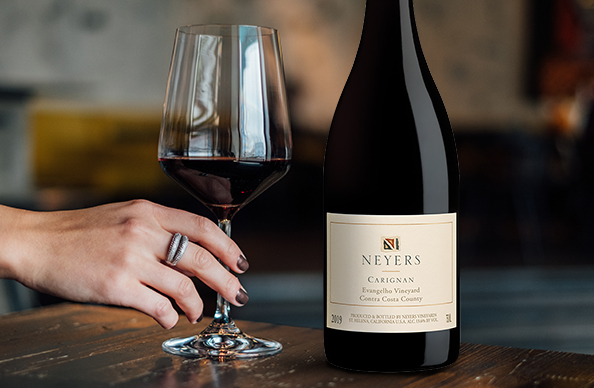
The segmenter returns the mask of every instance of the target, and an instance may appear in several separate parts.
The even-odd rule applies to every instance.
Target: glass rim
[[[246,31],[252,31],[259,35],[274,35],[278,34],[278,30],[274,28],[265,26],[245,24],[226,24],[222,23],[220,24],[192,24],[181,26],[176,29],[177,33],[182,33],[186,35],[203,35],[226,36],[236,36],[240,35],[240,29],[243,36]]]

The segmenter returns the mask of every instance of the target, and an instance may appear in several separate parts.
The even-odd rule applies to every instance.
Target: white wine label
[[[454,328],[457,324],[456,213],[406,216],[351,215],[327,213],[327,327],[347,331],[389,333],[422,332],[436,331]]]

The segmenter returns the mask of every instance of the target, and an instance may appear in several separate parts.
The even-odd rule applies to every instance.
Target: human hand
[[[238,279],[218,262],[217,257],[234,272],[243,273],[249,266],[239,247],[210,220],[190,213],[165,207],[143,200],[129,202],[110,204],[82,210],[53,212],[29,212],[11,209],[12,227],[0,224],[0,243],[7,243],[0,250],[0,257],[5,263],[5,274],[34,289],[75,301],[120,305],[137,309],[151,316],[164,328],[171,328],[177,323],[178,315],[166,295],[172,297],[184,312],[190,322],[197,322],[202,316],[203,303],[190,277],[195,275],[236,307],[245,304],[248,298]],[[172,236],[177,232],[188,236],[191,242],[177,266],[173,267],[164,262]]]

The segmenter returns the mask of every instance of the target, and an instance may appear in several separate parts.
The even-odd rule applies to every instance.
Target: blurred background
[[[236,318],[312,327],[323,327],[323,250],[322,167],[326,137],[335,107],[356,55],[364,14],[365,0],[25,0],[0,1],[0,204],[43,211],[79,208],[115,201],[140,198],[210,216],[201,205],[165,176],[158,165],[156,152],[165,87],[175,28],[184,24],[215,23],[262,24],[280,29],[294,137],[294,162],[289,174],[234,217],[233,234],[252,264],[249,273],[240,278],[250,295],[250,304],[231,313]],[[594,219],[594,0],[414,0],[418,27],[426,59],[446,105],[457,142],[461,174],[461,207],[459,215],[459,259],[461,266],[462,340],[466,342],[594,353],[594,257],[591,249]],[[31,292],[10,280],[0,283],[0,314],[55,302],[53,298]],[[197,283],[207,303],[206,314],[214,313],[214,293]]]

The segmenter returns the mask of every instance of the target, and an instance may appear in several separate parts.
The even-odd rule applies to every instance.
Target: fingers
[[[122,305],[136,309],[152,317],[165,329],[170,329],[174,327],[179,318],[177,313],[168,299],[164,296],[139,283],[134,286],[129,288],[122,297],[123,298],[121,302]]]
[[[181,273],[166,267],[159,263],[155,263],[155,269],[146,272],[144,283],[160,292],[173,298],[177,304],[184,312],[187,318],[191,323],[195,323],[201,319],[203,314],[203,302],[198,293],[192,280],[188,277]]]
[[[221,296],[235,306],[243,306],[249,299],[247,293],[237,278],[223,266],[211,252],[200,245],[190,242],[187,247],[183,255],[174,268],[183,274],[189,276],[194,276],[198,278],[208,286],[219,293]],[[162,231],[155,240],[160,242],[155,247],[155,252],[160,252],[159,259],[165,261],[173,235],[168,232]],[[242,254],[240,257],[236,258],[234,267],[236,272],[244,272],[248,265]],[[175,298],[182,309],[188,314],[184,307],[185,304],[169,292],[173,291],[168,288],[168,291],[160,290]],[[223,232],[223,237],[231,242],[235,246],[236,252],[241,252],[237,246]],[[207,220],[209,225],[214,226],[214,231],[222,233],[213,223]],[[183,294],[179,296],[183,299]],[[190,312],[189,316],[194,316]],[[170,268],[166,263],[166,267]]]
[[[124,296],[124,303],[151,316],[164,328],[171,328],[176,324],[178,317],[177,313],[167,298],[153,290],[158,291],[173,298],[177,304],[184,312],[190,322],[195,323],[203,317],[203,302],[190,278],[183,273],[189,273],[197,276],[207,285],[219,293],[224,299],[237,306],[241,306],[248,302],[249,297],[237,278],[223,267],[207,250],[190,243],[188,248],[175,268],[156,262],[145,266],[139,275],[139,288]],[[174,269],[180,269],[182,273]]]
[[[236,276],[223,267],[210,252],[195,244],[189,244],[185,253],[178,263],[176,267],[185,272],[189,272],[203,281],[208,286],[219,293],[224,299],[237,306],[242,306],[247,302],[248,298],[247,293],[240,283]]]
[[[249,268],[249,264],[241,250],[234,241],[230,238],[211,221],[209,219],[187,212],[156,205],[153,210],[154,217],[158,221],[162,228],[172,234],[178,232],[187,236],[189,240],[197,244],[213,254],[213,256],[219,259],[233,271],[237,273],[243,273]]]
[[[134,264],[135,272],[121,271],[118,280],[116,275],[109,285],[116,285],[107,295],[107,302],[131,307],[139,310],[154,318],[161,326],[168,329],[173,327],[177,323],[178,315],[167,296],[173,298],[191,323],[199,322],[203,315],[203,302],[198,293],[193,282],[189,277],[158,261],[147,261],[138,257],[128,260],[128,262],[143,260],[142,265]]]

